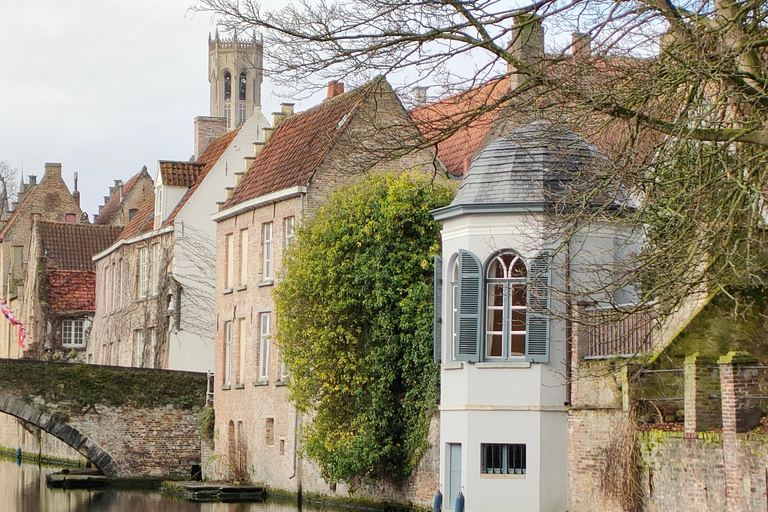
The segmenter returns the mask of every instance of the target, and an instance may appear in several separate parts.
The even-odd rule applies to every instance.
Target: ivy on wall
[[[152,407],[169,404],[186,408],[203,405],[205,401],[206,375],[180,372],[134,369],[130,368],[112,368],[81,364],[54,363],[31,361],[7,361],[0,361],[0,391],[7,390],[26,398],[39,397],[47,402],[68,408],[72,412],[86,411],[96,404],[105,403],[113,406],[128,405],[139,407]]]
[[[430,176],[408,174],[374,174],[335,192],[298,230],[296,242],[286,256],[283,279],[276,288],[277,336],[290,377],[290,397],[307,419],[301,430],[304,454],[317,461],[325,478],[333,482],[364,478],[399,480],[411,473],[427,445],[426,437],[430,419],[437,405],[439,372],[432,360],[432,257],[439,252],[439,225],[428,211],[449,204],[456,188]]]

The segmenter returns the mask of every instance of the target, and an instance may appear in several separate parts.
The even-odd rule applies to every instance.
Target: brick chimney
[[[340,82],[336,81],[332,81],[328,83],[327,90],[327,99],[329,99],[344,93],[344,84]]]
[[[532,14],[522,14],[514,17],[514,25],[512,29],[512,39],[508,49],[519,62],[527,67],[538,67],[544,62],[544,35],[541,17],[531,13]],[[508,70],[511,80],[510,89],[515,89],[526,80],[526,74],[517,74],[517,69],[514,63],[509,63]]]
[[[571,52],[574,57],[584,59],[590,57],[591,53],[591,44],[592,40],[591,35],[577,32],[572,34],[572,39]]]
[[[55,177],[61,179],[61,163],[45,163],[45,173],[44,178]],[[31,175],[30,178],[31,180]]]
[[[218,137],[227,133],[227,120],[223,117],[215,117],[199,116],[194,119],[194,155],[196,159],[200,154],[203,151],[210,141]]]
[[[79,208],[80,206],[80,193],[78,190],[78,172],[74,172],[74,187],[72,192],[72,196],[76,203]]]

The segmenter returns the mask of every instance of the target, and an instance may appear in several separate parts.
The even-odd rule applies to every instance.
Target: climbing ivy
[[[455,187],[429,177],[407,174],[374,174],[334,193],[298,230],[296,242],[286,256],[283,278],[276,290],[277,336],[290,377],[290,397],[307,419],[301,430],[304,453],[318,462],[324,477],[332,482],[349,481],[358,477],[397,480],[407,476],[423,454],[431,415],[437,406],[439,371],[432,361],[432,257],[439,252],[439,225],[428,212],[449,203],[455,193]]]
[[[125,368],[118,369],[82,364],[6,360],[0,362],[0,389],[14,392],[25,398],[39,397],[48,402],[66,406],[72,412],[84,411],[102,402],[114,406],[127,405],[146,407],[171,404],[187,408],[204,405],[207,378],[204,374]]]

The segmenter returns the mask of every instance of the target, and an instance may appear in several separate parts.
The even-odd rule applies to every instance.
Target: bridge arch
[[[112,456],[96,443],[77,429],[38,406],[11,395],[0,393],[0,412],[5,413],[25,421],[48,433],[76,450],[88,459],[106,476],[117,476],[119,472],[119,466]]]

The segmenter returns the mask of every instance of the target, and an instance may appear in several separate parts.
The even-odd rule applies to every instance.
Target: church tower
[[[261,89],[263,73],[263,43],[254,35],[249,39],[239,39],[236,31],[232,38],[220,38],[217,29],[214,40],[209,36],[209,80],[211,87],[211,117],[223,117],[227,119],[227,130],[231,130],[242,124],[258,110],[260,115]]]

